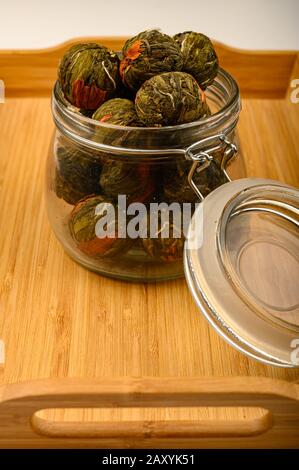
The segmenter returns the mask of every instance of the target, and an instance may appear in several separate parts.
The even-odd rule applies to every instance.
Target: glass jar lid
[[[259,179],[243,179],[227,183],[210,193],[199,206],[193,216],[185,246],[184,261],[186,278],[192,294],[199,308],[214,327],[230,344],[249,356],[268,364],[285,367],[299,367],[299,359],[297,355],[299,343],[299,190],[274,181]],[[196,238],[201,239],[201,243],[194,244],[194,233]],[[196,233],[200,228],[201,233]]]

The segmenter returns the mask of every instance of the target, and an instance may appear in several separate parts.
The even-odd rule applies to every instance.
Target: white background
[[[299,49],[299,0],[152,0],[0,0],[0,49],[39,48],[55,45],[71,38],[83,36],[121,36],[132,35],[147,28],[160,27],[165,33],[172,34],[186,30],[194,30],[203,32],[213,38],[232,46],[250,49]]]

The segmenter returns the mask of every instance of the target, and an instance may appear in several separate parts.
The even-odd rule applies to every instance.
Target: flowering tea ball
[[[173,237],[165,238],[160,238],[162,237],[156,239],[152,238],[143,238],[143,247],[146,252],[150,257],[158,260],[162,260],[168,262],[172,262],[182,258],[183,257],[184,243],[184,238],[171,238]]]
[[[70,185],[68,184],[62,179],[60,174],[58,170],[56,168],[55,172],[54,185],[54,189],[56,194],[58,198],[62,199],[71,205],[74,205],[83,198],[84,198],[84,194],[83,194],[79,192]]]
[[[165,167],[163,175],[163,181],[164,197],[166,201],[170,203],[174,202],[185,203],[189,203],[198,202],[198,197],[193,189],[190,185],[188,180],[188,176],[193,162],[185,161],[180,161],[171,166]],[[206,169],[201,172],[199,167],[193,175],[193,179],[197,187],[203,196],[205,197],[215,189],[226,182],[223,172],[221,171],[220,164],[215,161],[210,163],[210,164]]]
[[[126,42],[122,50],[122,59],[120,65],[120,74],[125,85],[132,89],[137,91],[142,84],[151,77],[164,72],[177,71],[181,71],[183,64],[183,58],[179,46],[173,38],[156,30],[145,31],[130,39]]]
[[[125,195],[130,203],[135,202],[146,202],[153,194],[155,187],[154,180],[149,165],[138,163],[132,164],[125,161],[108,160],[104,165],[100,178],[100,185],[104,193],[109,196],[115,198],[119,195]]]
[[[170,72],[158,75],[145,82],[137,93],[135,103],[136,111],[141,122],[148,126],[170,125],[186,123],[197,120],[207,115],[208,110],[204,93],[200,88],[197,82],[191,75],[184,72]]]
[[[86,152],[72,148],[58,147],[56,154],[56,165],[55,190],[58,197],[63,199],[70,204],[75,204],[80,200],[89,195],[99,194],[100,192],[99,178],[101,173],[102,165],[99,161],[99,159]]]
[[[148,216],[147,227],[148,237],[142,239],[143,250],[152,258],[158,261],[162,260],[168,262],[172,262],[182,258],[183,257],[184,243],[185,239],[183,231],[183,226],[182,221],[179,225],[171,216],[171,212],[163,211],[164,210],[158,212],[158,218],[157,231],[151,239],[150,234],[150,216]]]
[[[188,175],[192,166],[192,162],[186,160],[178,161],[173,160],[175,161],[170,165],[165,166],[163,170],[163,183],[164,199],[169,203],[175,202],[184,203],[192,203],[197,201],[198,197],[193,189],[190,185],[188,181]]]
[[[183,70],[194,76],[200,86],[204,90],[212,83],[218,72],[218,59],[212,43],[210,39],[202,33],[192,32],[185,32],[174,35],[174,39],[177,43],[180,46],[184,61]]]
[[[85,199],[79,202],[74,208],[70,215],[69,226],[71,234],[79,249],[85,254],[92,257],[99,258],[107,256],[111,257],[121,253],[125,253],[133,242],[128,238],[118,238],[117,216],[118,212],[117,204],[111,199],[101,196],[93,196]],[[111,228],[113,236],[106,236],[100,239],[98,231],[97,224],[104,216],[103,225],[108,230],[107,224]],[[115,216],[111,219],[107,214],[111,214],[111,207],[113,207]]]
[[[103,102],[107,100],[116,89],[120,80],[119,75],[119,60],[117,54],[103,46],[93,43],[85,43],[72,46],[64,55],[59,66],[58,75],[65,96],[72,105],[85,110],[96,110]]]
[[[134,103],[128,99],[120,98],[114,98],[107,101],[100,106],[93,114],[92,118],[101,122],[106,122],[112,124],[123,126],[134,126],[132,127],[140,126],[140,124],[136,111]]]

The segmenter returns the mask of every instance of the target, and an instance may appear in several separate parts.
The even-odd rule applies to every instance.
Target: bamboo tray
[[[0,372],[0,447],[161,447],[299,447],[299,371],[274,368],[257,363],[234,350],[217,335],[196,308],[184,280],[153,284],[130,284],[101,277],[82,268],[66,255],[51,231],[46,216],[43,198],[44,167],[53,127],[50,111],[50,91],[55,79],[57,63],[69,43],[55,48],[38,51],[0,51],[0,77],[5,83],[6,102],[0,105],[0,334],[5,346],[5,361]],[[299,186],[299,105],[291,103],[289,85],[292,77],[299,77],[298,56],[296,52],[272,53],[239,51],[217,44],[221,65],[235,76],[240,86],[243,102],[239,132],[248,175],[277,179],[295,186]],[[123,39],[95,38],[116,50],[122,46]]]

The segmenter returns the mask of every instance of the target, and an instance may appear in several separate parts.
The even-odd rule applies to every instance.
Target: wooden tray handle
[[[299,443],[299,385],[262,378],[137,378],[103,378],[102,380],[60,379],[39,381],[1,386],[0,391],[0,446],[21,447],[60,446],[75,447],[79,442],[84,446],[121,446],[130,439],[134,447],[137,441],[144,442],[151,439],[154,445],[161,441],[171,446],[188,439],[188,445],[194,443],[194,439],[208,439],[237,440],[250,439],[252,443],[261,436],[280,436],[280,441],[287,437],[290,446],[294,442]],[[200,422],[177,421],[105,423],[65,423],[51,422],[35,415],[38,410],[53,408],[170,407],[259,407],[268,411],[261,417],[244,423],[231,421],[225,422],[204,421]]]

